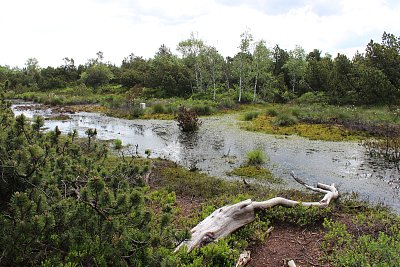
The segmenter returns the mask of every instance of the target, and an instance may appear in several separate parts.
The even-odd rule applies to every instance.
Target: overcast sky
[[[241,33],[248,28],[256,40],[264,39],[270,48],[276,44],[289,51],[297,45],[301,46],[308,52],[315,48],[331,54],[344,53],[351,57],[357,51],[364,52],[366,44],[372,39],[379,43],[384,31],[400,36],[400,0],[214,0],[0,0],[0,65],[18,66],[22,68],[28,58],[36,57],[41,67],[62,65],[64,57],[74,58],[76,64],[84,64],[90,58],[94,58],[99,50],[103,52],[105,60],[120,65],[123,58],[132,53],[147,58],[153,57],[161,44],[166,44],[175,54],[175,48],[179,42],[189,37],[191,32],[197,33],[198,37],[210,45],[214,45],[224,56],[232,56],[237,53]]]

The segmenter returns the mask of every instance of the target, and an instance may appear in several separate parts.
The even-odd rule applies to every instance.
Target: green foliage
[[[317,103],[322,104],[327,103],[327,99],[328,101],[326,94],[323,92],[314,93],[312,92],[308,92],[306,93],[305,93],[295,100],[294,102],[301,104],[315,104]]]
[[[152,106],[154,114],[155,113],[165,113],[166,111],[166,109],[164,105],[160,103],[156,103],[156,104]]]
[[[122,146],[122,141],[120,139],[116,139],[115,141],[114,139],[114,149],[118,150],[122,149],[123,145]]]
[[[212,107],[206,103],[202,103],[204,104],[195,105],[191,108],[196,112],[196,114],[201,116],[204,115],[210,115],[215,112],[214,111],[213,107]]]
[[[329,218],[331,216],[332,210],[329,208],[310,207],[306,207],[298,205],[294,207],[289,208],[285,207],[274,207],[273,210],[268,210],[268,212],[262,212],[260,215],[261,220],[270,222],[271,223],[287,223],[300,226],[302,227],[319,225],[325,218]]]
[[[111,71],[107,65],[103,64],[94,64],[81,74],[81,80],[85,85],[93,87],[96,90],[98,87],[109,83],[109,82],[113,77],[113,75]]]
[[[266,111],[266,115],[269,116],[270,116],[274,117],[278,115],[278,111],[274,108],[268,108]]]
[[[282,182],[281,179],[276,178],[268,169],[257,166],[252,165],[248,166],[243,166],[233,169],[230,173],[229,171],[228,175],[235,175],[248,178],[253,178],[258,180],[271,182],[273,183],[277,183]]]
[[[246,121],[250,121],[259,116],[260,112],[256,111],[249,111],[251,112],[246,112],[244,115],[244,120]]]
[[[298,121],[297,117],[291,114],[284,112],[286,113],[279,113],[277,117],[274,119],[273,124],[277,126],[289,126],[294,125],[299,122]]]
[[[323,246],[327,251],[332,251],[327,256],[330,262],[338,266],[397,266],[400,262],[400,232],[398,226],[398,222],[392,222],[392,224],[386,228],[386,232],[382,231],[371,233],[362,233],[358,235],[351,234],[343,223],[325,220],[324,225],[328,232],[325,236]]]
[[[1,265],[10,266],[35,266],[41,264],[47,266],[107,265],[130,266],[160,266],[160,262],[172,264],[178,262],[171,249],[176,241],[170,218],[175,210],[169,208],[174,205],[175,197],[163,196],[155,200],[163,209],[155,209],[152,205],[153,196],[149,195],[148,188],[144,186],[142,178],[149,170],[149,166],[143,162],[137,163],[133,159],[111,157],[101,145],[93,143],[90,150],[83,149],[84,140],[77,139],[75,133],[65,136],[57,129],[46,134],[41,131],[42,119],[37,119],[31,124],[23,115],[14,119],[6,102],[1,100],[0,105],[1,128],[6,129],[0,133],[0,150],[1,170],[4,176],[0,181],[1,185],[0,242]],[[87,132],[88,137],[93,138],[96,131],[92,130]]]
[[[144,113],[144,109],[141,108],[137,106],[135,106],[131,109],[130,113],[132,114],[130,114],[132,118],[140,118]]]
[[[209,267],[218,266],[233,266],[236,262],[239,255],[239,251],[234,249],[228,244],[226,240],[221,240],[215,243],[212,243],[199,249],[195,249],[194,251],[189,254],[183,250],[180,252],[181,264],[180,266],[196,267],[205,266]]]
[[[254,149],[256,150],[248,151],[246,157],[247,157],[247,161],[246,164],[249,165],[256,166],[264,164],[266,160],[266,157],[264,153],[265,152],[260,149]]]
[[[273,48],[268,48],[263,40],[254,40],[249,29],[240,36],[240,52],[224,59],[215,47],[209,46],[193,35],[177,45],[182,57],[173,54],[169,48],[163,44],[153,58],[146,59],[132,54],[124,59],[120,67],[102,62],[103,57],[89,60],[86,65],[75,66],[73,58],[64,58],[64,64],[56,68],[50,67],[40,68],[37,59],[33,58],[28,59],[23,69],[11,68],[7,66],[0,66],[0,87],[5,89],[9,94],[19,94],[29,92],[50,92],[68,87],[77,87],[74,96],[89,96],[91,92],[83,87],[89,86],[97,93],[117,94],[132,90],[141,91],[140,96],[145,98],[188,97],[218,102],[222,108],[225,104],[232,106],[232,102],[245,103],[258,101],[279,102],[287,102],[294,100],[301,104],[316,103],[371,105],[398,105],[400,97],[400,82],[397,75],[400,70],[399,38],[392,34],[384,32],[380,43],[371,40],[366,46],[365,54],[356,53],[350,60],[346,55],[338,54],[334,59],[330,54],[321,55],[321,50],[315,49],[307,53],[299,45],[290,51],[286,51],[277,45]],[[53,99],[55,104],[70,100],[57,97]],[[209,110],[199,111],[197,115],[210,114]],[[251,52],[249,47],[255,47]]]

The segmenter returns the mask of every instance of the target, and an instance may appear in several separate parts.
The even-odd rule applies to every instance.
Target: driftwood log
[[[239,228],[252,222],[255,220],[255,211],[259,209],[264,210],[276,206],[293,207],[297,205],[308,206],[317,206],[323,208],[328,206],[331,201],[339,197],[339,193],[334,184],[329,185],[318,183],[316,187],[308,185],[292,173],[291,174],[296,181],[312,191],[323,193],[324,197],[319,202],[302,202],[279,197],[275,197],[268,200],[259,202],[248,199],[235,204],[222,207],[216,210],[197,225],[191,230],[191,238],[181,243],[175,250],[175,252],[184,246],[186,246],[188,252],[197,247],[199,247],[222,238],[225,237]]]

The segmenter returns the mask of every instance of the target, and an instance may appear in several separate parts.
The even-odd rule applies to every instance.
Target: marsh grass
[[[253,178],[257,180],[264,181],[272,183],[280,183],[283,181],[282,180],[275,177],[268,169],[258,166],[242,166],[231,170],[233,171],[226,173],[229,175],[234,175],[246,178]]]
[[[244,115],[243,120],[248,121],[250,121],[254,119],[255,118],[257,118],[260,114],[260,112],[258,111],[249,111],[251,112],[246,112]]]
[[[267,159],[264,152],[260,149],[255,149],[255,150],[248,151],[246,156],[247,158],[246,164],[249,166],[257,166],[261,165],[265,163]]]
[[[339,125],[317,124],[313,124],[298,122],[297,124],[286,126],[281,126],[275,125],[275,119],[270,117],[260,116],[255,119],[242,125],[241,128],[246,130],[260,132],[268,134],[281,135],[297,135],[313,140],[336,141],[356,141],[364,139],[369,135],[360,131],[354,131],[348,130],[344,127]]]
[[[295,116],[291,114],[284,112],[286,113],[281,113],[273,120],[273,124],[276,126],[290,126],[294,125],[298,123],[298,118]]]

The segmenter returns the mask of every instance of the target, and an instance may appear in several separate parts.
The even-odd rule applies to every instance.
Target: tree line
[[[391,105],[399,103],[400,89],[400,37],[384,32],[380,44],[372,40],[366,45],[365,53],[357,52],[352,59],[343,54],[339,54],[335,57],[329,54],[322,55],[321,50],[315,49],[308,53],[299,45],[289,52],[277,45],[270,49],[264,40],[254,40],[249,29],[241,34],[238,47],[240,51],[232,57],[223,57],[214,46],[207,44],[192,33],[189,38],[180,42],[177,46],[178,55],[172,53],[169,47],[162,45],[152,58],[147,59],[131,54],[124,59],[120,66],[104,61],[103,53],[99,52],[85,64],[76,66],[73,58],[64,57],[62,66],[41,68],[35,58],[29,58],[23,68],[11,68],[7,66],[0,66],[0,85],[7,91],[23,92],[28,91],[47,91],[84,84],[95,92],[100,88],[111,84],[120,85],[123,92],[133,88],[151,88],[154,97],[183,97],[196,96],[214,100],[219,96],[228,96],[240,102],[254,102],[259,100],[271,102],[286,102],[305,94],[314,94],[332,104],[366,104],[370,105],[383,104]]]

